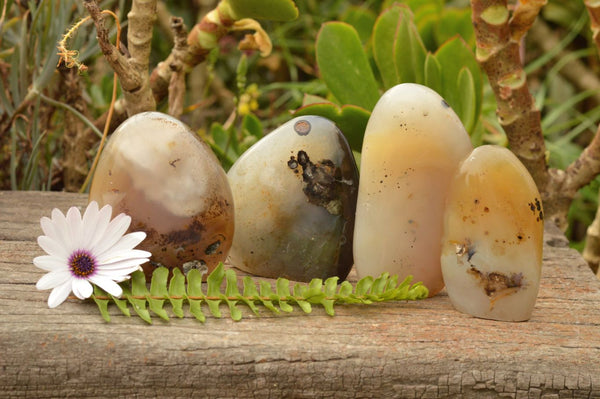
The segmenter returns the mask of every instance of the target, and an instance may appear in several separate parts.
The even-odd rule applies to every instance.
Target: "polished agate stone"
[[[380,98],[371,115],[366,128],[361,157],[361,170],[354,240],[354,257],[359,277],[378,276],[384,272],[398,275],[402,279],[409,275],[413,275],[415,281],[422,281],[432,296],[444,287],[440,263],[440,247],[444,207],[451,180],[460,163],[472,150],[470,139],[460,120],[442,97],[427,87],[416,84],[400,84],[390,89]]]
[[[236,227],[230,258],[233,265],[250,273],[271,278],[282,277],[299,281],[338,276],[344,280],[353,264],[352,242],[358,179],[357,170],[352,153],[342,133],[330,120],[315,116],[304,116],[289,121],[257,142],[239,158],[228,172],[229,181],[234,196]]]
[[[174,118],[158,112],[147,112],[130,117],[112,134],[101,156],[92,182],[89,199],[97,201],[100,205],[112,204],[114,214],[124,212],[133,218],[130,229],[134,231],[146,231],[147,237],[138,247],[152,253],[151,262],[143,266],[146,274],[151,273],[155,266],[180,267],[187,262],[208,266],[209,272],[220,262],[225,260],[232,242],[234,227],[233,200],[225,172],[209,147],[194,134],[186,125]]]
[[[537,296],[541,273],[543,234],[543,212],[540,195],[532,178],[524,166],[510,150],[495,146],[482,146],[475,149],[462,164],[452,183],[445,214],[441,259],[443,275],[450,300],[456,309],[477,317],[508,321],[522,321],[530,318]]]

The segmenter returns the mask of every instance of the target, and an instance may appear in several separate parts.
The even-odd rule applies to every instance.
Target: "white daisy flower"
[[[40,290],[53,289],[47,301],[50,308],[58,307],[72,292],[79,298],[84,299],[91,297],[94,284],[114,296],[120,296],[123,290],[117,283],[128,279],[131,273],[141,269],[140,265],[148,261],[151,253],[142,250],[132,249],[147,237],[144,232],[135,232],[124,235],[131,222],[131,217],[123,213],[119,214],[111,222],[112,208],[109,204],[99,209],[97,202],[91,201],[82,217],[77,207],[71,207],[65,215],[57,209],[52,210],[52,218],[42,217],[40,222],[44,235],[38,237],[38,244],[48,255],[40,256],[32,259],[35,266],[48,272],[36,283],[36,288]]]

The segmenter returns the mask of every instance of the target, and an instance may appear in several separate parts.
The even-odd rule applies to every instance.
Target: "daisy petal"
[[[48,271],[56,271],[66,269],[68,268],[68,265],[57,257],[48,255],[40,256],[33,259],[34,265],[39,268]]]
[[[82,218],[83,233],[81,245],[85,248],[90,248],[90,243],[94,236],[97,230],[98,219],[99,211],[97,202],[92,201],[87,206]]]
[[[63,245],[47,236],[39,236],[37,240],[39,246],[47,253],[60,259],[67,259],[69,255],[68,251]]]
[[[53,271],[46,274],[40,278],[36,284],[36,288],[39,290],[44,290],[54,288],[60,286],[71,278],[71,274],[66,270],[60,270],[58,271]]]
[[[94,249],[96,257],[100,257],[108,250],[114,246],[122,237],[128,228],[131,222],[131,217],[122,213],[114,218],[109,224],[104,234],[103,238]]]
[[[126,268],[116,270],[106,271],[97,271],[96,275],[109,278],[117,282],[119,282],[130,278],[132,273],[144,270],[139,266],[134,265]]]
[[[68,224],[64,215],[56,208],[54,208],[51,215],[52,217],[52,223],[54,227],[56,233],[56,237],[51,237],[61,243],[67,252],[69,252],[75,249],[72,240]]]
[[[106,264],[99,265],[97,269],[99,272],[101,271],[112,272],[120,270],[118,269],[128,268],[134,266],[138,266],[142,264],[147,262],[149,260],[146,258],[127,258],[129,259],[124,259],[114,262]]]
[[[71,291],[71,281],[69,280],[61,285],[53,289],[49,296],[48,301],[48,306],[51,308],[55,308],[66,300]]]
[[[71,241],[74,245],[74,249],[83,247],[82,237],[83,233],[83,227],[82,223],[81,214],[78,208],[73,206],[67,212],[66,219],[71,235]]]
[[[142,271],[141,266],[140,268],[134,269],[131,270],[130,274],[120,276],[114,276],[110,277],[116,282],[119,283],[130,279],[131,277],[131,275],[129,275],[137,270]]]
[[[124,236],[119,239],[110,249],[110,254],[115,254],[124,251],[130,251],[142,241],[146,237],[145,233],[141,232],[137,232],[135,233],[131,233]]]
[[[146,258],[146,260],[152,256],[149,252],[142,250],[132,249],[116,252],[110,251],[106,252],[103,256],[97,258],[97,262],[101,265],[109,265],[113,263],[118,262],[129,259],[139,259]]]
[[[43,232],[47,236],[54,239],[61,239],[58,232],[57,233],[56,227],[50,218],[46,217],[42,217],[40,220],[40,224]]]
[[[89,277],[89,281],[94,284],[98,286],[105,291],[110,294],[119,298],[122,294],[122,288],[115,282],[111,279],[103,276],[94,275]]]
[[[127,237],[128,242],[132,244],[133,244],[132,248],[140,244],[146,237],[147,236],[145,232],[139,231],[137,232],[133,232],[126,235],[123,238]]]
[[[88,242],[87,247],[96,254],[96,247],[101,240],[106,237],[106,231],[109,225],[112,214],[112,208],[110,205],[106,205],[99,210],[95,223],[90,226],[94,226],[92,230],[93,234]],[[83,225],[87,227],[91,225],[85,224]]]
[[[80,299],[85,299],[90,297],[93,291],[92,285],[85,279],[78,278],[74,278],[72,281],[72,290],[75,295]]]

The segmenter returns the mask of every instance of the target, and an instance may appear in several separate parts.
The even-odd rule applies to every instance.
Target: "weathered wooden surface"
[[[506,323],[473,318],[455,311],[444,294],[419,302],[400,302],[363,306],[337,306],[335,317],[329,317],[318,307],[308,316],[299,310],[278,317],[265,311],[259,319],[245,308],[243,321],[209,318],[204,325],[190,317],[163,322],[157,318],[151,327],[136,317],[128,319],[113,309],[111,323],[104,323],[93,303],[69,300],[55,309],[48,309],[46,303],[49,291],[38,292],[34,284],[43,273],[32,265],[32,258],[43,253],[34,240],[41,232],[38,219],[57,207],[64,211],[70,206],[86,204],[85,196],[70,194],[23,192],[0,192],[0,397],[130,397],[309,398],[453,397],[476,398],[497,397],[530,398],[600,398],[600,285],[578,253],[568,248],[565,238],[556,229],[546,229],[543,275],[539,296],[532,319],[523,323]]]

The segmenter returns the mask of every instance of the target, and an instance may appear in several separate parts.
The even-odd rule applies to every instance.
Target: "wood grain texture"
[[[112,307],[112,323],[104,323],[94,303],[69,299],[56,309],[47,309],[48,292],[36,291],[35,283],[43,273],[32,265],[32,258],[43,253],[34,240],[40,235],[39,218],[57,207],[64,212],[72,205],[85,205],[85,195],[31,192],[0,192],[0,397],[192,397],[245,398],[439,398],[600,398],[600,283],[577,252],[568,248],[566,238],[555,228],[546,228],[543,275],[538,300],[531,320],[520,324],[477,319],[454,311],[445,293],[420,302],[399,302],[362,306],[337,306],[334,318],[316,306],[309,316],[299,310],[278,316],[262,310],[259,318],[242,306],[244,317],[240,322],[208,316],[204,325],[189,316],[164,322],[157,318],[151,326],[136,317],[126,318]]]

